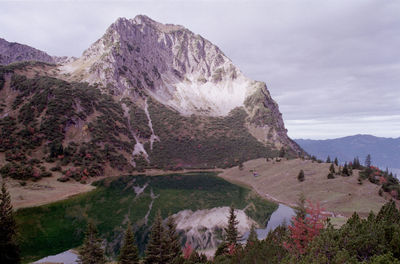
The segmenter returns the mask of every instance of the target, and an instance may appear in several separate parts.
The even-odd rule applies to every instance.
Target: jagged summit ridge
[[[269,94],[265,83],[252,80],[246,77],[218,47],[202,37],[179,25],[163,24],[155,21],[142,14],[132,19],[120,18],[108,28],[103,36],[84,51],[82,56],[76,60],[59,67],[61,73],[66,80],[99,84],[102,90],[112,94],[121,100],[125,98],[129,98],[143,109],[145,99],[149,96],[159,102],[172,108],[185,116],[195,115],[210,116],[227,116],[234,108],[241,107],[248,113],[247,126],[250,133],[260,141],[266,144],[271,143],[277,147],[286,146],[298,152],[302,151],[294,142],[289,139],[278,106]]]
[[[104,36],[83,53],[82,57],[75,62],[62,67],[63,71],[69,73],[83,81],[88,81],[92,83],[100,81],[106,87],[113,89],[116,94],[127,95],[136,95],[144,90],[161,102],[170,106],[184,114],[227,115],[233,108],[243,105],[245,97],[253,92],[256,83],[245,77],[241,72],[221,51],[218,47],[202,37],[181,26],[158,23],[145,16],[138,16],[133,19],[120,18],[110,26]]]

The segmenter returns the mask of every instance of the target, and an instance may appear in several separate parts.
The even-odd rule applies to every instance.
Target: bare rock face
[[[38,61],[50,63],[55,63],[54,58],[44,52],[26,45],[21,44],[12,42],[9,42],[4,39],[0,38],[0,65],[6,65],[14,62],[27,61]]]
[[[142,101],[145,97],[150,96],[163,104],[176,110],[183,115],[226,116],[234,108],[243,107],[248,114],[248,129],[252,135],[265,144],[269,143],[278,148],[287,147],[297,153],[302,151],[297,144],[288,138],[278,106],[270,96],[265,83],[254,81],[246,77],[218,47],[202,37],[179,25],[162,24],[140,14],[133,19],[120,18],[108,28],[105,34],[85,51],[81,57],[71,62],[59,67],[64,79],[100,84],[103,90],[111,93],[120,98],[128,97],[134,101]]]

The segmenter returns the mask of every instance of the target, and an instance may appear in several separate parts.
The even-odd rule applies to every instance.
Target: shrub
[[[297,178],[299,182],[303,182],[305,179],[304,171],[302,170],[301,169],[297,177]]]

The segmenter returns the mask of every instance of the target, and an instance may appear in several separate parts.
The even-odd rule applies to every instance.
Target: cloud
[[[314,0],[292,1],[286,0],[260,1],[149,1],[4,1],[0,10],[0,36],[8,40],[27,44],[45,51],[52,55],[71,55],[78,56],[92,43],[102,36],[108,26],[119,17],[132,18],[138,14],[145,14],[160,22],[180,24],[201,35],[219,46],[248,77],[266,82],[273,97],[278,103],[290,135],[294,137],[323,138],[361,133],[389,136],[400,135],[397,119],[393,120],[391,116],[400,114],[400,48],[400,2],[392,0],[385,1],[377,0],[330,0],[322,1]],[[317,123],[302,124],[295,120],[317,120]]]

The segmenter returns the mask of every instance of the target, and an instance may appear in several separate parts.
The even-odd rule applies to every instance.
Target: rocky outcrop
[[[101,84],[103,90],[121,98],[128,97],[135,102],[149,96],[179,112],[181,115],[226,116],[234,109],[238,107],[243,107],[249,115],[248,122],[248,128],[252,135],[265,144],[271,144],[277,148],[285,147],[297,153],[302,150],[288,138],[278,106],[271,97],[264,83],[251,80],[245,76],[219,48],[204,38],[179,25],[162,24],[140,14],[133,19],[120,18],[108,28],[105,34],[85,51],[81,57],[76,60],[59,67],[64,78],[73,81],[82,81]]]
[[[0,65],[6,65],[14,62],[27,61],[38,61],[50,63],[56,63],[53,57],[42,51],[29,46],[13,42],[9,42],[4,39],[0,38]]]

